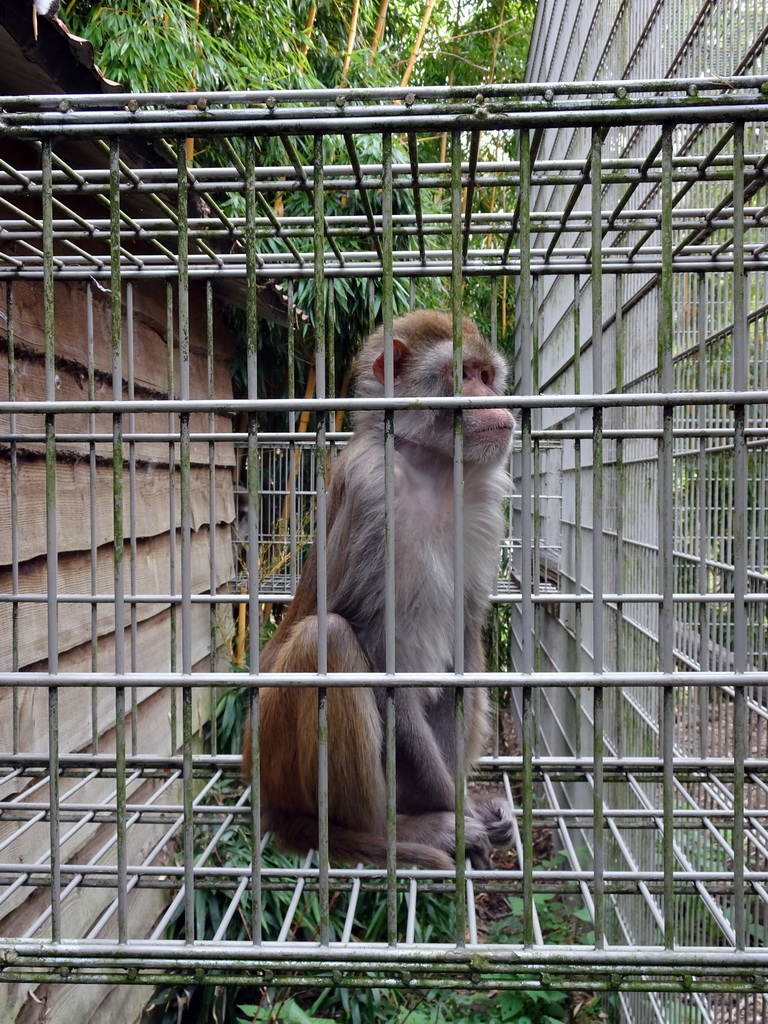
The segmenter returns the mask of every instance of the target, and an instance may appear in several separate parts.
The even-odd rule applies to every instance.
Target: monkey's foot
[[[473,868],[482,870],[490,868],[491,845],[487,828],[484,822],[474,815],[466,814],[465,819],[465,851]],[[472,807],[473,812],[477,809]]]
[[[487,837],[492,845],[501,847],[509,845],[512,841],[514,836],[514,822],[505,805],[500,801],[494,798],[489,798],[481,801],[476,799],[473,803],[473,810],[485,827]]]

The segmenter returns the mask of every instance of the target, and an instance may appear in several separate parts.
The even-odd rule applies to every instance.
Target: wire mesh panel
[[[617,434],[602,445],[603,588],[618,595],[657,591],[661,599],[607,603],[601,663],[614,669],[665,665],[683,669],[737,671],[736,650],[750,670],[765,671],[765,618],[761,601],[766,560],[758,553],[765,515],[759,491],[763,470],[760,440],[736,444],[738,406],[716,403],[674,407],[666,424],[655,409],[628,409],[612,415]],[[744,148],[761,155],[765,147],[763,129],[676,124],[671,134],[672,161],[697,168],[689,182],[681,182],[675,169],[665,197],[664,180],[639,180],[632,189],[613,183],[603,170],[604,246],[626,246],[631,259],[648,244],[671,246],[672,266],[685,243],[706,246],[710,255],[733,254],[733,273],[702,265],[672,275],[664,292],[662,278],[619,275],[602,292],[602,324],[589,323],[591,296],[587,279],[575,280],[572,294],[549,288],[537,304],[545,374],[554,390],[589,381],[592,338],[599,330],[611,388],[638,395],[661,389],[718,391],[728,387],[762,387],[764,275],[743,270],[741,251],[750,238],[761,248],[763,200],[756,199],[756,220],[750,221],[750,194],[761,189],[737,171]],[[558,46],[568,11],[556,3],[541,6],[528,63],[527,77],[575,79],[669,78],[695,73],[725,76],[765,71],[765,4],[732,5],[715,1],[695,10],[668,4],[601,4],[588,32]],[[744,691],[703,686],[667,693],[629,686],[604,708],[603,731],[614,753],[651,753],[666,743],[680,758],[765,756],[765,688]],[[683,870],[740,867],[740,844],[756,866],[764,865],[762,845],[731,831],[733,817],[718,821],[706,815],[713,810],[748,815],[764,806],[763,786],[725,778],[674,780],[664,780],[672,816],[678,819],[672,842],[672,853]],[[592,593],[593,564],[581,560],[582,507],[595,501],[593,454],[577,441],[572,458],[558,477],[563,493],[563,574],[575,592]],[[635,1021],[693,1013],[705,1019],[764,1019],[763,997],[712,997],[691,1009],[675,997],[622,997],[622,1010]],[[549,624],[551,664],[595,664],[591,625],[578,605],[558,609]],[[731,930],[739,917],[734,900],[713,891],[710,904],[679,896],[675,922],[677,941],[696,941],[713,930]],[[602,154],[641,160],[645,170],[665,146],[662,133],[648,126],[607,135]],[[592,138],[567,126],[548,134],[541,156],[566,155],[588,168]],[[565,726],[552,749],[585,749],[573,726],[593,719],[589,696],[574,694],[574,704],[557,700]],[[639,943],[655,928],[630,900],[617,901],[613,925]],[[625,848],[610,854],[652,864],[659,851],[647,831],[623,835]],[[764,901],[746,890],[746,944],[764,945]],[[589,197],[562,189],[534,190],[533,206],[540,211],[574,200],[574,209],[590,207]],[[764,429],[764,409],[748,407],[744,429]],[[647,230],[632,217],[655,210],[659,233]],[[555,351],[552,341],[572,327],[572,346]],[[618,789],[612,798],[623,806],[636,798]],[[656,799],[652,786],[642,788],[642,803]],[[720,178],[714,167],[722,156],[729,171]],[[734,730],[745,733],[745,747],[734,745]],[[660,336],[659,348],[649,342],[649,327]],[[631,435],[634,428],[650,429],[645,438]],[[663,442],[651,441],[652,429],[661,430]],[[626,231],[612,234],[624,216]],[[662,598],[664,580],[674,596]],[[665,237],[664,212],[672,210]]]
[[[5,382],[2,400],[2,775],[0,972],[9,981],[196,981],[448,988],[614,990],[624,1010],[713,1021],[748,1004],[754,1017],[767,975],[768,876],[766,596],[766,203],[768,82],[754,80],[499,87],[480,95],[464,90],[10,99],[0,101],[8,155],[0,166]],[[339,867],[322,852],[297,861],[274,859],[258,815],[258,757],[246,781],[222,734],[247,713],[258,738],[259,692],[287,681],[259,668],[259,630],[295,592],[316,527],[323,536],[326,471],[349,436],[338,413],[372,405],[337,382],[334,346],[346,325],[333,322],[328,293],[338,281],[356,282],[374,320],[411,304],[449,307],[481,281],[491,310],[479,308],[494,342],[516,320],[514,396],[496,401],[519,412],[509,521],[496,585],[492,671],[458,674],[296,673],[293,686],[336,687],[449,686],[460,709],[466,687],[501,688],[496,740],[481,760],[481,784],[501,792],[515,821],[514,843],[491,870]],[[312,317],[316,379],[302,399],[294,377],[296,316]],[[286,377],[260,357],[259,332],[267,320],[285,330]],[[470,408],[471,398],[381,399],[378,408]],[[549,145],[562,125],[580,136],[587,156],[578,159]],[[226,155],[210,166],[187,166],[187,137]],[[446,132],[446,160],[421,160],[424,141]],[[514,710],[519,746],[502,743],[508,706]],[[568,928],[552,928],[551,899],[567,910]],[[240,687],[249,702],[216,716]],[[242,836],[250,855],[233,856]]]

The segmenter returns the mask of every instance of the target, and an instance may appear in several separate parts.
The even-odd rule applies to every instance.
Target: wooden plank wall
[[[56,473],[59,595],[111,595],[114,591],[113,447],[107,441],[91,445],[77,436],[93,430],[111,437],[112,417],[106,413],[91,420],[68,414],[56,418],[57,432],[74,435],[59,443]],[[123,473],[126,592],[163,595],[181,588],[179,452],[166,442],[140,441],[133,446],[135,471],[129,471],[127,443]],[[43,419],[29,414],[16,418],[16,508],[12,508],[10,445],[0,440],[0,593],[13,593],[13,550],[15,546],[20,593],[46,594],[46,512]],[[232,533],[235,517],[235,451],[227,436],[233,427],[226,417],[216,417],[215,427],[226,439],[215,445],[215,474],[211,482],[208,443],[193,443],[191,455],[192,594],[211,591],[212,564],[215,589],[227,589],[234,574]],[[85,400],[89,388],[88,305],[92,309],[93,339],[91,377],[96,400],[113,397],[109,293],[96,284],[57,281],[55,295],[57,398]],[[151,991],[124,988],[118,999],[110,986],[5,986],[0,997],[0,1024],[10,1021],[97,1021],[119,1004],[122,1021],[135,1020]],[[164,282],[151,280],[132,287],[134,397],[158,399],[169,396],[168,295]],[[115,663],[114,604],[59,603],[57,647],[61,672],[112,671]],[[126,604],[125,667],[149,674],[181,667],[181,614],[174,628],[168,602]],[[85,687],[59,691],[59,751],[113,753],[115,740],[115,691]],[[45,398],[42,283],[19,280],[12,289],[16,400]],[[0,602],[0,671],[45,669],[48,655],[48,627],[45,601],[17,605],[16,633],[12,604]],[[0,750],[40,755],[48,751],[48,692],[43,688],[0,689]],[[136,714],[126,722],[128,752],[160,754],[179,750],[181,723],[172,732],[171,692],[149,685],[138,692]],[[208,604],[193,604],[192,661],[200,669],[225,667],[233,615],[226,604],[213,621]],[[190,384],[193,399],[209,396],[205,285],[198,285],[190,294],[191,355]],[[87,935],[116,895],[111,889],[86,888],[64,903],[63,932],[71,940]],[[21,935],[43,914],[50,901],[47,889],[21,886],[0,907],[0,929],[4,935]],[[25,830],[8,820],[0,822],[0,843],[12,838],[1,859],[6,862],[36,861],[49,848],[49,826],[45,819]],[[214,393],[217,398],[232,397],[230,367],[235,349],[220,309],[214,305]],[[108,844],[115,827],[93,821],[74,831],[62,846],[63,861],[83,863]],[[162,890],[148,889],[130,895],[130,937],[145,937],[161,914],[166,899]],[[138,863],[162,837],[165,825],[145,824],[129,830],[129,863]],[[47,800],[47,791],[21,776],[0,781],[0,799]],[[169,431],[167,412],[124,417],[123,429],[149,434]],[[77,790],[77,801],[114,803],[114,781],[97,777]],[[0,398],[9,398],[7,309],[0,316]],[[194,716],[198,730],[210,716],[210,691],[196,688]],[[128,800],[145,801],[160,783],[140,779],[130,784]],[[123,396],[127,398],[127,288],[123,290]],[[190,429],[208,431],[208,416],[194,415]],[[174,345],[174,390],[178,396],[179,354]],[[79,780],[63,779],[62,801]],[[114,845],[101,856],[101,863],[114,863]],[[10,421],[0,416],[0,433],[8,433]],[[37,934],[45,937],[50,924],[43,919]],[[163,798],[179,802],[180,791]]]

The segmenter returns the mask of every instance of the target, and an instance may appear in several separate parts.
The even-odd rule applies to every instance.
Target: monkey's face
[[[509,409],[465,409],[464,416],[464,458],[466,462],[494,462],[502,460],[509,452],[515,421]],[[506,386],[508,369],[506,359],[475,336],[464,346],[461,394],[466,397],[489,398],[503,394]],[[414,360],[414,377],[407,382],[413,395],[452,395],[459,392],[454,385],[454,358],[453,343],[448,339],[434,346],[426,353],[421,366]],[[432,443],[452,458],[454,453],[454,413],[434,413]],[[409,374],[402,374],[403,383]]]
[[[514,427],[514,418],[510,410],[502,408],[468,408],[463,414],[464,457],[466,462],[490,462],[502,460],[509,451]],[[453,346],[449,339],[433,346],[419,358],[412,355],[397,380],[404,396],[451,396],[458,392],[454,385]],[[477,337],[464,347],[461,396],[487,399],[504,393],[508,369],[503,357]],[[406,413],[395,425],[396,435],[419,433],[419,442],[425,446],[441,452],[452,459],[454,448],[454,417],[451,411],[431,412],[428,426],[423,418],[418,422],[415,414]]]
[[[505,408],[467,409],[464,414],[464,458],[470,461],[495,461],[505,457],[510,448],[514,426],[514,418],[510,410]],[[489,397],[501,394],[506,383],[507,369],[506,363],[497,352],[490,350],[478,355],[464,355],[462,394],[466,396]]]
[[[481,338],[474,323],[466,317],[463,326],[463,362],[461,388],[454,388],[453,320],[449,314],[431,311],[417,311],[396,320],[393,325],[391,370],[383,349],[383,330],[375,332],[359,356],[355,393],[361,396],[380,397],[385,394],[387,374],[391,372],[392,393],[397,397],[420,399],[452,396],[458,393],[470,398],[492,398],[505,393],[508,368],[505,358]],[[507,408],[469,408],[463,413],[464,458],[468,463],[501,461],[509,451],[515,419]],[[394,418],[396,439],[402,445],[415,446],[430,457],[453,461],[455,435],[453,410],[416,409],[398,410]],[[363,411],[355,416],[356,429],[381,429],[385,420],[381,413]]]

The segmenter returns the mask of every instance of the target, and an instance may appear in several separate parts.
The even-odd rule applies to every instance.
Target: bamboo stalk
[[[433,10],[437,0],[428,0],[419,30],[404,74],[400,84],[402,88],[406,87],[409,81],[420,52],[421,44]]]
[[[371,54],[375,53],[383,38],[385,29],[387,11],[390,0],[381,0],[378,16],[371,44]]]
[[[189,167],[194,163],[194,138],[187,137],[185,141],[186,153],[186,162]],[[199,24],[201,4],[201,0],[193,0],[193,8],[195,26],[196,30]],[[192,89],[196,87],[197,83],[193,71],[192,76]],[[191,106],[187,109],[193,109]]]
[[[237,668],[242,668],[244,663],[245,643],[247,628],[247,602],[241,602],[238,606],[238,613],[234,652],[232,656],[233,665]],[[245,594],[246,591],[244,587],[241,592]]]
[[[305,392],[305,399],[310,399],[314,393],[315,387],[315,367],[313,361],[307,381]],[[304,409],[301,413],[297,432],[302,433],[307,431],[310,413],[308,409]]]
[[[350,66],[352,53],[354,48],[355,39],[359,14],[359,0],[353,0],[352,14],[350,24],[344,61],[341,76],[344,79]]]
[[[500,9],[499,20],[493,44],[491,62],[488,79],[489,84],[493,84],[495,77],[495,69],[500,41],[501,30],[503,23],[506,0],[502,0]]]
[[[455,60],[457,52],[457,42],[459,31],[459,26],[461,7],[461,0],[457,3],[453,34],[452,49],[453,59],[451,64],[448,85],[453,86],[455,75]],[[439,162],[445,164],[447,148],[447,133],[443,132],[441,140]]]
[[[312,3],[309,10],[307,21],[305,28],[305,41],[302,43],[301,50],[302,55],[306,56],[308,51],[309,39],[312,29],[314,25],[317,13],[317,7],[316,3]]]

